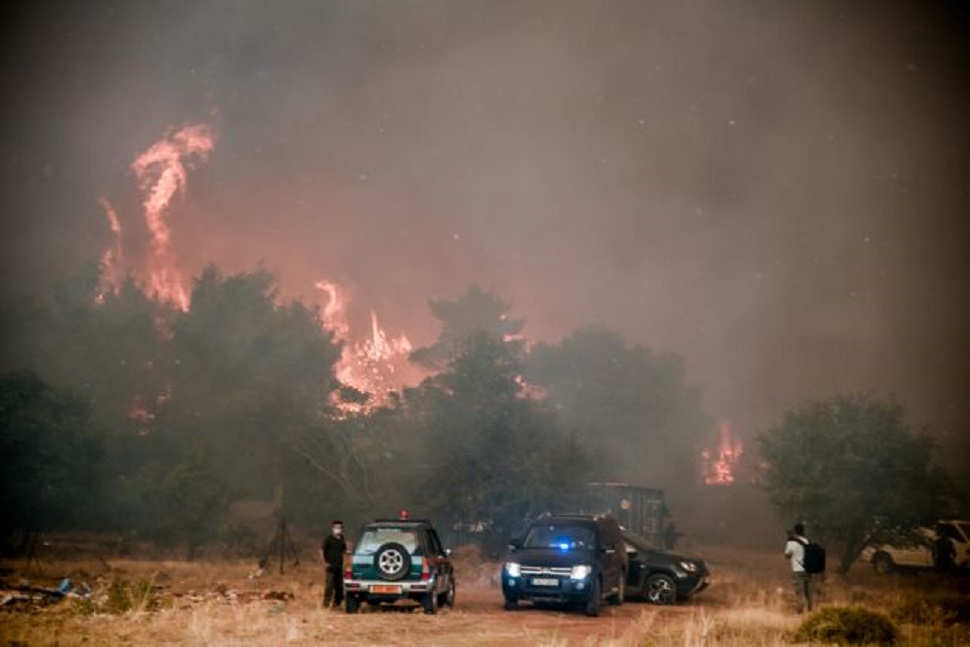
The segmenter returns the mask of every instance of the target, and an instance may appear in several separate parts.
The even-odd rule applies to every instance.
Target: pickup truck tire
[[[886,575],[894,571],[896,567],[892,558],[888,553],[880,552],[874,555],[872,559],[872,564],[875,571],[880,574]]]

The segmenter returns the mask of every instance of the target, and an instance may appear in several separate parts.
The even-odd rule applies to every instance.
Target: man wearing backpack
[[[784,551],[784,556],[790,560],[795,598],[796,612],[800,614],[806,610],[811,611],[813,606],[813,587],[812,576],[805,567],[805,558],[806,548],[810,542],[805,536],[804,524],[797,522],[788,534],[788,539]]]

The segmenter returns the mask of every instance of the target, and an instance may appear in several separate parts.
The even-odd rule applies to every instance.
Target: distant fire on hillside
[[[702,476],[704,484],[715,486],[727,486],[735,483],[737,476],[736,471],[743,453],[743,445],[741,439],[734,436],[727,421],[720,421],[718,425],[718,447],[715,451],[708,450],[702,451]]]

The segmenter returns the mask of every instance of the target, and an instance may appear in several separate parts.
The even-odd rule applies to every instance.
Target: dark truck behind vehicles
[[[555,603],[581,606],[587,616],[598,616],[603,600],[615,605],[623,604],[628,570],[627,555],[620,527],[616,519],[607,515],[551,515],[539,518],[530,524],[521,538],[510,541],[509,554],[502,571],[502,586],[506,610],[514,609],[520,601],[529,600],[536,604]]]
[[[585,484],[583,488],[583,497],[581,507],[583,511],[608,514],[615,518],[621,526],[649,540],[653,545],[670,549],[675,535],[671,535],[670,519],[665,503],[665,494],[663,489],[647,487],[617,482],[595,482]]]

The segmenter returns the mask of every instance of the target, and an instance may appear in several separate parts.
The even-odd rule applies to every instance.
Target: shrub
[[[898,637],[898,630],[889,618],[883,614],[860,607],[827,607],[811,614],[800,626],[795,635],[796,640],[800,642],[815,642],[845,644],[894,644]]]
[[[901,623],[908,623],[922,625],[935,625],[944,626],[958,621],[958,612],[950,609],[943,599],[934,604],[922,598],[907,597],[892,608],[891,615],[894,620]]]
[[[155,611],[161,607],[161,601],[156,593],[156,588],[153,579],[141,579],[134,583],[123,579],[113,579],[108,585],[104,595],[99,598],[99,611],[103,613],[116,614],[121,614],[129,612]]]

